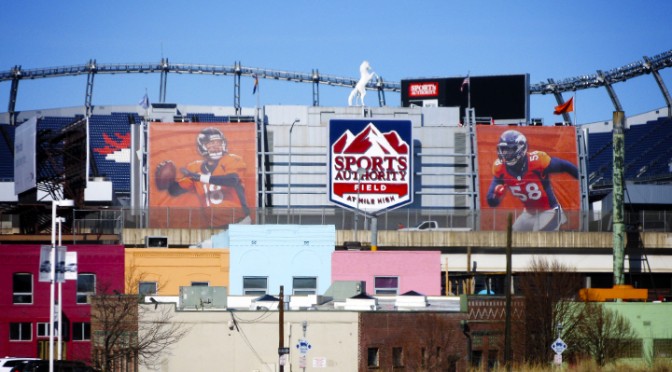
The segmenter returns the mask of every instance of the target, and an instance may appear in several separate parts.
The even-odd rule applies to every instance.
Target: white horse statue
[[[360,66],[360,79],[355,86],[351,92],[348,98],[348,105],[353,107],[353,100],[355,100],[355,104],[357,104],[356,98],[359,99],[361,106],[364,106],[364,98],[366,94],[366,86],[371,79],[375,76],[377,80],[378,78],[376,73],[372,71],[368,61],[363,61]]]

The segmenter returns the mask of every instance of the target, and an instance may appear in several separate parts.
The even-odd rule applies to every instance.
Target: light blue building
[[[228,231],[228,246],[230,250],[230,295],[253,295],[278,294],[282,284],[285,295],[300,294],[324,294],[331,284],[331,258],[335,248],[336,234],[335,225],[231,225]]]

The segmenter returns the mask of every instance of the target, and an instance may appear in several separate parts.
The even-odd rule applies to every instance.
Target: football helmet
[[[498,158],[508,166],[513,166],[517,164],[522,160],[526,158],[528,147],[528,143],[526,137],[521,133],[515,130],[506,130],[500,137],[497,147]]]
[[[219,160],[227,151],[227,141],[222,132],[222,131],[214,127],[209,127],[202,130],[197,137],[197,147],[199,152],[204,158],[212,160]]]

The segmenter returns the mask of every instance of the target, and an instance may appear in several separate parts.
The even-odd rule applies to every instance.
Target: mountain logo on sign
[[[343,205],[369,213],[374,213],[407,204],[412,200],[411,190],[411,169],[412,163],[410,137],[405,139],[405,134],[412,124],[408,121],[388,121],[382,122],[352,121],[360,125],[340,126],[332,126],[333,138],[330,157],[330,200]]]
[[[391,131],[386,133],[382,133],[371,123],[356,136],[348,130],[333,144],[333,152],[336,154],[348,153],[349,154],[365,154],[371,152],[378,154],[394,155],[395,154],[404,154],[408,153],[408,144],[401,139],[396,131]]]

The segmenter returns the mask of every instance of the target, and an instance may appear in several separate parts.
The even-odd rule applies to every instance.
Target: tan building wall
[[[211,286],[222,286],[229,287],[230,253],[228,249],[184,249],[162,248],[126,248],[125,254],[126,293],[138,293],[137,285],[138,281],[149,282],[158,282],[158,296],[179,296],[179,286],[189,286],[194,282],[206,282]]]
[[[156,310],[153,304],[147,304],[151,311],[140,311],[147,316],[139,322],[151,321],[152,314],[159,316],[164,308],[173,312],[173,321],[181,323],[189,332],[176,344],[162,354],[155,370],[142,366],[139,371],[225,371],[274,372],[279,370],[278,348],[279,344],[279,311],[175,311],[175,304],[159,304]],[[284,346],[290,349],[289,364],[285,366],[284,371],[302,371],[301,354],[297,346],[301,338],[306,339],[311,347],[305,352],[305,371],[340,372],[358,370],[358,346],[359,328],[358,321],[359,313],[354,311],[284,311]],[[303,328],[304,321],[306,325],[306,332],[304,337]]]

